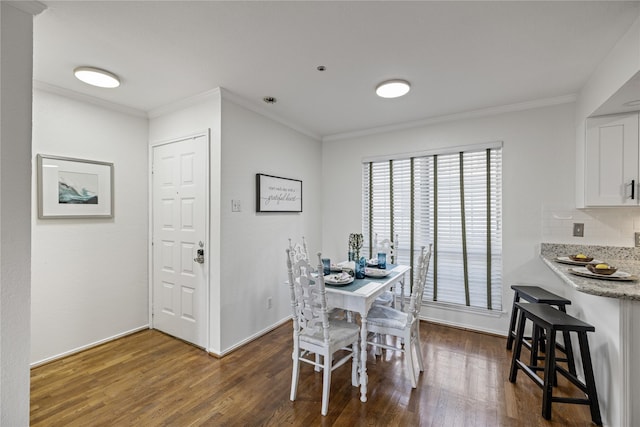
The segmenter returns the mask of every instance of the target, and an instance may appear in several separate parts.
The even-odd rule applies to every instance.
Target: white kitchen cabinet
[[[587,119],[586,130],[585,171],[585,206],[589,207],[604,206],[638,206],[640,178],[639,174],[640,166],[639,116],[637,112],[617,115],[596,117]]]

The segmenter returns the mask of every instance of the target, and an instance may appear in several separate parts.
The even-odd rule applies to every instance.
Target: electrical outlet
[[[271,309],[272,307],[272,297],[268,297],[267,300],[267,309]]]
[[[240,200],[232,200],[232,212],[240,212],[241,210],[241,205]]]
[[[584,235],[584,224],[582,223],[574,223],[573,226],[573,236],[576,237],[583,237]]]
[[[640,232],[635,232],[635,245],[636,247],[640,247]]]

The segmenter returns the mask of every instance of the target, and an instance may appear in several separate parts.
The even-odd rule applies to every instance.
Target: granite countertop
[[[585,293],[599,296],[623,299],[640,300],[640,281],[620,281],[596,279],[580,276],[570,273],[569,269],[576,266],[556,262],[556,257],[579,253],[583,253],[615,266],[621,271],[627,272],[640,278],[640,253],[637,248],[609,247],[542,243],[540,257],[564,282]]]

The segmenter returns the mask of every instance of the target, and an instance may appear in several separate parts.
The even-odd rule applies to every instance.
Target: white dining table
[[[380,278],[365,277],[364,279],[357,279],[347,286],[335,286],[325,283],[326,297],[328,306],[359,313],[361,317],[361,347],[359,369],[359,379],[361,391],[361,402],[367,402],[367,388],[368,378],[366,369],[367,353],[367,314],[376,298],[384,292],[397,284],[401,284],[401,302],[404,303],[403,299],[404,295],[404,277],[406,272],[410,270],[410,266],[400,265],[387,265],[390,273],[386,277]]]

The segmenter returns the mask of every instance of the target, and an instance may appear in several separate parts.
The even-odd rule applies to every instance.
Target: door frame
[[[157,141],[150,143],[148,155],[148,258],[148,322],[150,330],[154,328],[153,319],[153,298],[154,294],[153,285],[154,281],[153,268],[153,167],[154,148],[161,146],[201,137],[205,137],[205,172],[206,176],[205,181],[205,219],[204,242],[206,250],[204,273],[204,285],[205,313],[203,322],[205,323],[205,341],[204,351],[209,352],[210,344],[210,321],[211,317],[210,302],[210,267],[211,263],[210,258],[210,188],[211,170],[210,153],[211,135],[210,129],[196,132],[180,137]]]

